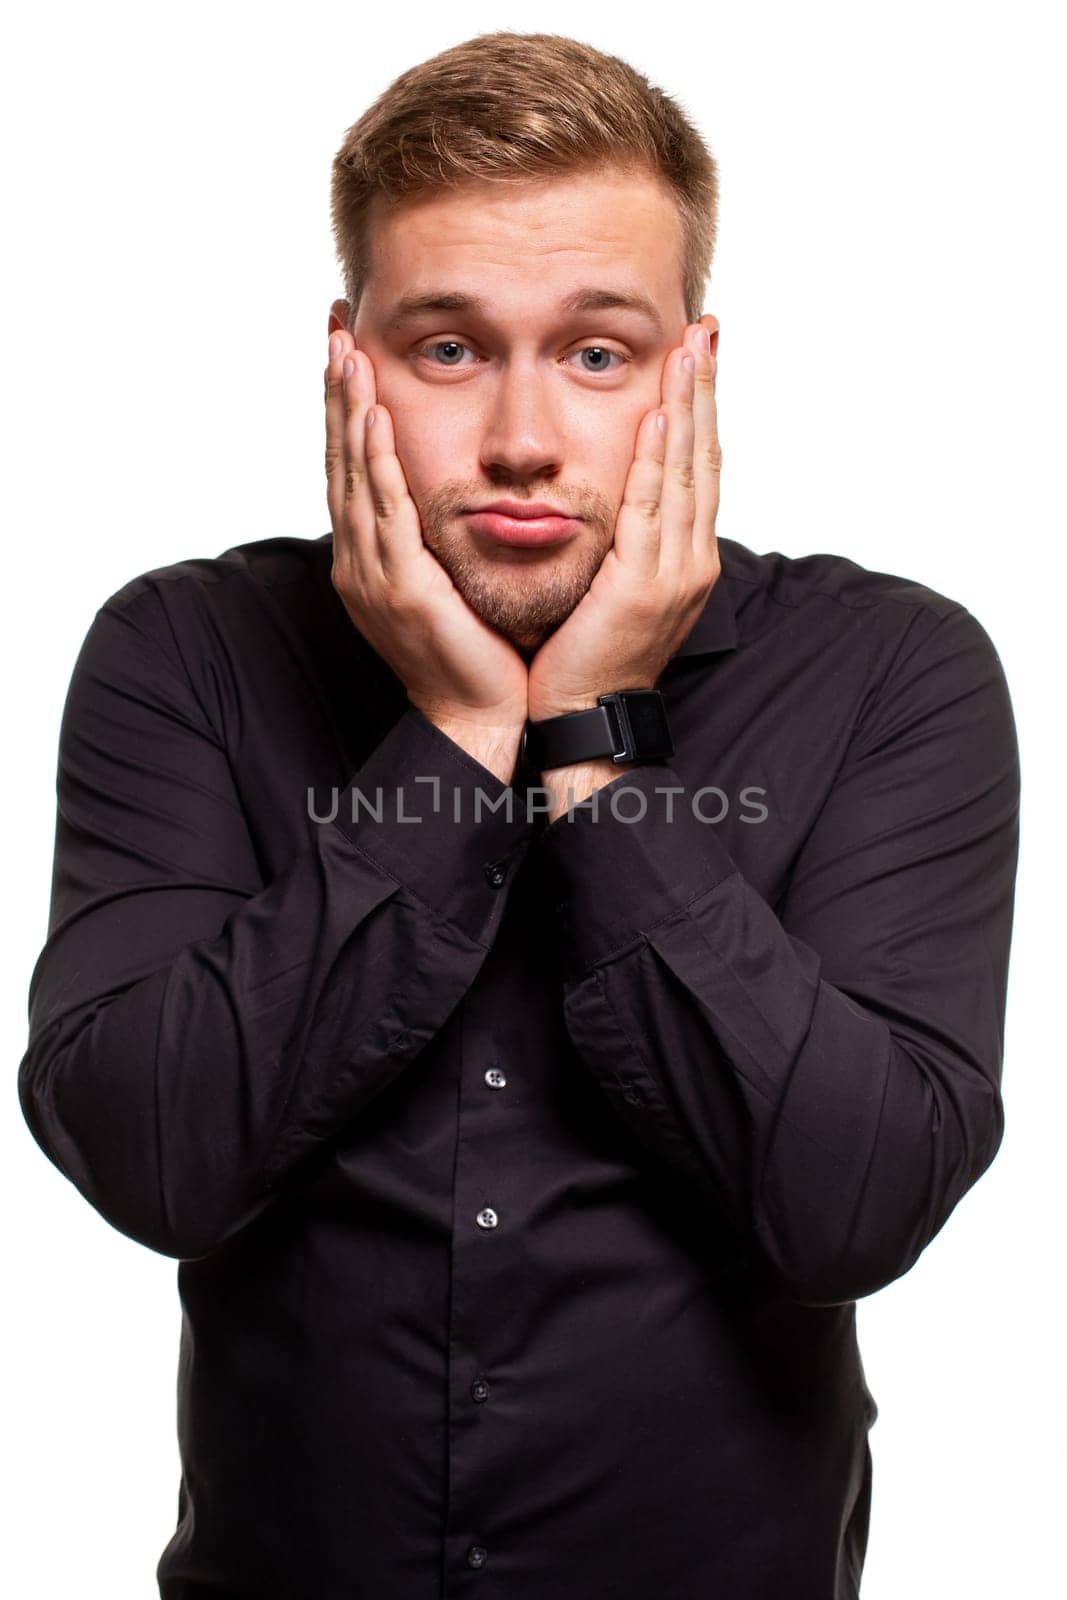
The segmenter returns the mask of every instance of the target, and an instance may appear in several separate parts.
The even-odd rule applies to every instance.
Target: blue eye
[[[619,364],[624,364],[627,358],[623,357],[619,353],[597,345],[589,345],[574,353],[580,355],[591,352],[602,358],[607,357],[613,357]],[[584,371],[592,373],[606,372],[617,370],[603,364],[592,367],[585,367]]]
[[[426,351],[435,351],[447,349],[460,350],[468,348],[459,341],[451,340],[439,341],[426,347]],[[455,362],[434,362],[434,364],[447,365],[458,365],[461,363]]]
[[[598,358],[598,364],[591,366],[586,365],[583,369],[588,374],[608,373],[618,370],[618,365],[625,365],[630,358],[602,346],[591,344],[571,354],[583,355],[592,354]],[[418,354],[432,363],[444,367],[456,368],[465,363],[458,359],[438,360],[435,352],[461,352],[470,348],[460,341],[450,339],[432,342],[421,348]],[[612,357],[617,365],[613,367],[607,363]]]

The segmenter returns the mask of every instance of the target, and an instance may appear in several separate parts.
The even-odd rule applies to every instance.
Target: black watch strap
[[[618,765],[654,763],[670,757],[674,752],[664,699],[659,690],[634,689],[601,694],[596,706],[536,722],[528,720],[525,725],[520,760],[541,771],[609,757]]]

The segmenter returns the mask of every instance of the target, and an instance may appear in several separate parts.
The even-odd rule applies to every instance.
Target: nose
[[[485,418],[480,463],[487,475],[521,478],[538,478],[559,469],[562,456],[562,422],[557,410],[558,397],[553,392],[552,375],[532,360],[510,361],[502,370],[488,398],[488,413]]]

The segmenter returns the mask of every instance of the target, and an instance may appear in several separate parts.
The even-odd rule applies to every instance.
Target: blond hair
[[[380,193],[387,202],[461,186],[466,181],[521,181],[613,167],[660,178],[673,196],[681,222],[683,291],[687,322],[699,320],[717,234],[718,180],[716,160],[678,103],[621,59],[563,35],[502,31],[479,35],[402,72],[348,130],[332,164],[331,220],[353,324],[368,272],[367,223],[372,200]]]

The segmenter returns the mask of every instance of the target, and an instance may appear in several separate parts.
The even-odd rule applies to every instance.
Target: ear
[[[699,319],[700,324],[707,327],[710,337],[711,355],[717,359],[717,352],[719,325],[717,317],[710,313],[705,313]]]
[[[345,299],[336,299],[331,303],[328,331],[328,335],[336,331],[344,331],[348,329],[349,305]]]

